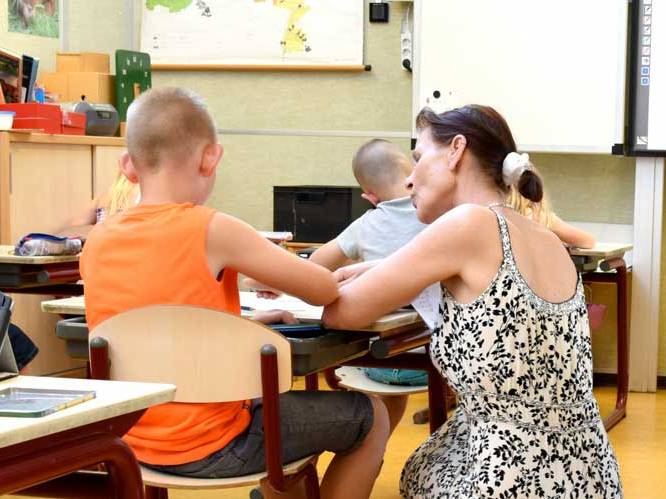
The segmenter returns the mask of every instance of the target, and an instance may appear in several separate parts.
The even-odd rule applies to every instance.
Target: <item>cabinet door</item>
[[[124,147],[110,146],[93,146],[93,196],[97,197],[104,193],[110,188],[114,181],[119,170],[118,160],[125,149]]]
[[[79,145],[14,143],[11,148],[10,173],[10,227],[11,240],[4,244],[13,244],[21,237],[30,232],[54,232],[66,225],[71,217],[84,209],[92,201],[92,185],[91,146]],[[41,312],[40,302],[53,297],[37,295],[14,295],[15,305],[12,320],[27,333],[40,349],[40,353],[29,366],[28,373],[39,375],[54,373],[82,366],[84,362],[72,360],[67,356],[64,341],[55,337],[55,326],[59,317]]]

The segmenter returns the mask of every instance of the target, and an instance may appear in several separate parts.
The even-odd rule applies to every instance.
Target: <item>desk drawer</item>
[[[368,334],[323,330],[319,336],[305,338],[299,337],[291,337],[285,334],[291,345],[292,355],[292,371],[294,375],[302,376],[323,370],[323,369],[337,365],[347,360],[363,355],[369,351],[370,340]]]

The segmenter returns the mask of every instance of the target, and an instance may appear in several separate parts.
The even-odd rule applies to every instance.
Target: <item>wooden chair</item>
[[[222,479],[187,478],[158,472],[141,467],[147,498],[165,499],[169,488],[194,489],[227,488],[260,483],[264,498],[293,497],[319,498],[319,488],[315,464],[316,456],[310,456],[282,467],[278,394],[290,390],[292,383],[290,344],[286,338],[261,324],[228,313],[192,306],[156,305],[128,311],[106,320],[89,333],[92,378],[130,381],[171,383],[177,386],[175,402],[221,402],[263,398],[263,418],[267,472],[247,476]]]

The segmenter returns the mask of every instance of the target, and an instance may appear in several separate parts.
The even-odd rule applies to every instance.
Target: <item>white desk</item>
[[[289,296],[282,296],[276,300],[262,299],[258,298],[254,292],[240,292],[241,306],[253,309],[240,311],[242,315],[248,317],[253,314],[253,310],[269,310],[280,309],[292,312],[297,319],[303,322],[320,322],[323,311],[323,307],[312,306],[295,297]],[[357,329],[361,332],[367,332],[385,336],[393,334],[406,326],[415,326],[421,324],[421,319],[415,311],[398,311],[382,317],[366,328]],[[85,315],[85,300],[83,296],[43,301],[41,307],[43,312],[65,315]]]
[[[137,462],[131,450],[120,438],[139,418],[148,407],[173,400],[176,386],[165,384],[132,383],[81,379],[21,376],[0,382],[0,389],[16,387],[92,390],[96,392],[96,398],[40,418],[24,418],[0,417],[0,494],[11,493],[71,473],[88,466],[105,462],[118,497],[143,498],[143,487]]]

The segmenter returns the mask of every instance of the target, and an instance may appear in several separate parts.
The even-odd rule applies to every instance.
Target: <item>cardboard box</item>
[[[87,100],[92,103],[103,103],[110,104],[115,106],[115,76],[107,74],[83,72],[72,72],[60,73],[57,72],[53,73],[42,73],[41,82],[49,93],[53,94],[58,97],[58,102],[77,102],[81,100],[81,96],[85,95]]]
[[[48,93],[59,102],[64,102],[68,101],[69,96],[68,83],[69,79],[67,73],[47,72],[41,73],[40,82]]]
[[[56,72],[85,72],[110,73],[110,59],[109,54],[88,52],[83,52],[79,53],[56,53]]]
[[[115,105],[115,76],[110,74],[83,72],[72,72],[66,73],[68,76],[68,97],[67,101],[72,102],[80,101],[82,96],[85,96],[87,101],[94,103],[101,103]]]

